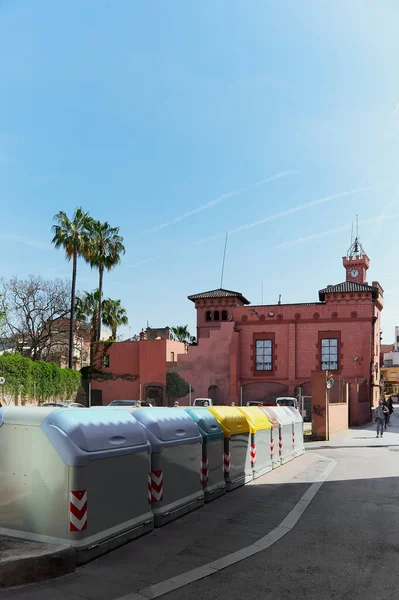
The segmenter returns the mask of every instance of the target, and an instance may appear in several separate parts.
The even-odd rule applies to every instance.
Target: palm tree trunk
[[[101,265],[99,268],[99,297],[98,312],[97,333],[97,341],[99,341],[101,337],[102,312],[102,300],[103,278],[103,268]]]
[[[111,333],[113,341],[114,340],[116,340],[117,332],[117,327],[113,327]]]
[[[74,251],[73,258],[72,285],[71,290],[71,300],[70,319],[69,342],[69,353],[68,366],[71,370],[73,367],[73,352],[74,330],[74,318],[75,302],[76,286],[77,264],[77,255]]]

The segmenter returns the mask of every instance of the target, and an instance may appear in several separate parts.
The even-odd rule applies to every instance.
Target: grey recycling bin
[[[207,408],[216,418],[222,427],[224,434],[224,453],[223,457],[224,463],[225,478],[228,492],[252,480],[253,474],[252,463],[250,453],[251,440],[248,422],[238,408],[230,406],[212,406]]]
[[[201,465],[201,479],[205,496],[205,502],[208,502],[226,493],[226,485],[224,477],[223,457],[224,447],[224,433],[217,419],[204,407],[195,407],[186,409],[191,418],[196,422],[203,438],[203,445]]]
[[[266,413],[256,406],[245,406],[237,408],[246,418],[250,429],[251,439],[250,455],[251,459],[254,479],[258,478],[272,470],[272,459],[271,450],[272,446],[271,425]]]
[[[52,543],[71,545],[75,548],[78,565],[86,562],[153,529],[154,521],[148,496],[148,477],[150,470],[150,445],[140,424],[127,411],[119,410],[109,411],[80,408],[51,408],[5,407],[0,410],[0,472],[2,476],[0,483],[0,534]]]
[[[284,407],[273,406],[273,407],[266,406],[262,407],[268,416],[275,417],[279,425],[279,451],[281,464],[288,462],[294,458],[293,431],[293,420],[285,410]]]
[[[183,408],[164,408],[141,408],[134,410],[134,416],[142,425],[152,448],[151,477],[152,508],[155,519],[155,526],[159,527],[188,513],[204,504],[204,494],[200,477],[200,469],[202,454],[202,437],[197,425]]]
[[[303,419],[299,411],[293,407],[285,406],[287,407],[283,407],[293,420],[293,442],[294,448],[293,452],[295,457],[302,455],[305,451],[304,443],[303,426]]]

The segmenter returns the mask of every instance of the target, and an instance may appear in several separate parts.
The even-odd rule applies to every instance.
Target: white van
[[[201,407],[213,406],[213,403],[211,399],[209,398],[196,398],[193,403],[193,406],[196,407]]]
[[[279,397],[277,398],[276,399],[276,405],[279,406],[290,406],[295,408],[298,410],[299,408],[299,404],[297,398],[293,397]]]

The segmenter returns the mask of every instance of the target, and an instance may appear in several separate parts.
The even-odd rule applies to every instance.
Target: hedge
[[[0,377],[5,377],[5,385],[0,387],[4,388],[4,395],[11,395],[15,397],[20,393],[22,397],[29,398],[33,398],[35,393],[35,383],[36,385],[36,399],[42,401],[48,400],[49,398],[58,399],[66,399],[71,397],[77,392],[81,385],[81,376],[80,372],[69,369],[63,369],[59,367],[54,363],[42,361],[35,361],[17,354],[5,354],[0,357]]]

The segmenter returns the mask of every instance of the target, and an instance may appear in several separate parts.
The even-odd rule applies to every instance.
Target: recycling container
[[[84,408],[67,408],[5,407],[0,410],[0,499],[0,534],[51,543],[70,545],[74,547],[78,564],[86,562],[153,529],[154,519],[148,497],[148,481],[151,447],[140,424],[124,410],[107,411]]]
[[[281,465],[281,461],[279,449],[280,430],[280,426],[275,416],[270,412],[272,411],[267,412],[266,408],[268,407],[261,406],[260,409],[265,413],[269,420],[271,427],[271,437],[270,452],[272,464],[273,469],[277,468]]]
[[[279,444],[278,446],[281,464],[284,464],[294,458],[293,449],[293,420],[284,409],[285,407],[272,406],[274,407],[264,406],[262,408],[270,418],[274,417],[277,421],[279,425]]]
[[[253,478],[255,479],[272,470],[271,443],[271,425],[266,413],[256,406],[250,406],[248,407],[239,407],[238,409],[245,417],[248,422],[251,436],[250,455],[253,472]]]
[[[197,425],[184,408],[153,408],[139,408],[134,410],[134,416],[142,425],[152,448],[151,463],[151,489],[152,509],[155,519],[155,526],[159,527],[192,511],[204,504],[204,495],[203,488],[200,478],[200,468],[202,456],[202,437]]]
[[[302,455],[305,451],[304,443],[303,426],[303,419],[299,411],[293,407],[287,407],[284,407],[293,419],[293,442],[294,448],[293,452],[295,457]]]
[[[249,451],[250,445],[250,433],[248,423],[244,416],[236,407],[226,406],[212,406],[207,408],[216,418],[220,424],[224,433],[224,455],[223,453],[225,479],[228,492],[252,480],[253,474]]]
[[[209,412],[207,408],[203,407],[193,407],[185,410],[197,424],[203,439],[201,467],[201,481],[203,486],[206,503],[226,493],[226,483],[224,477],[223,459],[224,447],[224,434],[220,424],[217,420],[214,415]]]

